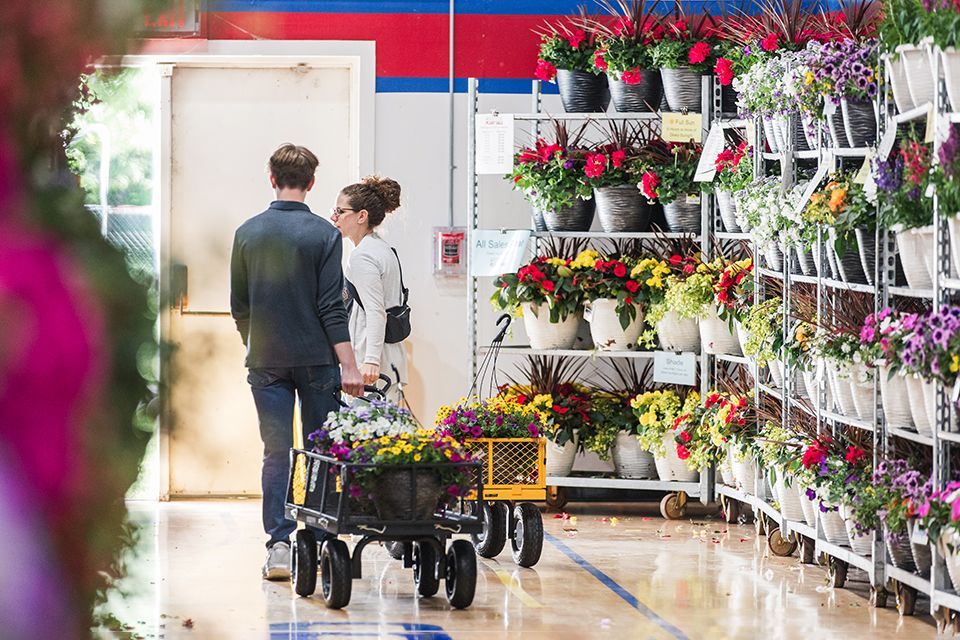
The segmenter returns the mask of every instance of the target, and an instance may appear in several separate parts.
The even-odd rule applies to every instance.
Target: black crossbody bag
[[[386,324],[384,341],[388,344],[393,344],[401,342],[411,334],[410,309],[408,305],[409,291],[405,286],[403,280],[402,265],[396,250],[391,247],[398,263],[402,293],[400,305],[392,307],[386,309]],[[363,309],[365,308],[355,286],[347,279],[346,286],[350,298]]]

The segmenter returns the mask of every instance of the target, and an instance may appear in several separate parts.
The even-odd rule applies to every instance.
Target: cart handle
[[[510,314],[504,313],[497,319],[496,324],[498,326],[503,325],[492,341],[494,343],[498,343],[502,342],[512,321]]]
[[[379,376],[379,381],[381,381],[385,384],[381,387],[377,387],[376,385],[364,385],[364,391],[368,393],[372,393],[380,396],[382,399],[386,397],[386,393],[392,387],[392,381],[390,377],[382,373]]]

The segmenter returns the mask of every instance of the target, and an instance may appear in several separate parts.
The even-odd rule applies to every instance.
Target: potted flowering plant
[[[655,461],[647,447],[642,446],[638,438],[639,424],[633,412],[631,402],[648,384],[649,367],[640,369],[627,362],[613,360],[611,371],[597,372],[604,385],[594,393],[591,416],[595,432],[603,432],[602,440],[612,441],[611,452],[617,477],[632,479],[656,478]]]
[[[668,143],[658,140],[650,143],[644,150],[643,155],[644,159],[640,187],[643,194],[651,203],[655,201],[663,205],[664,213],[670,231],[681,232],[700,233],[702,228],[700,191],[702,187],[693,180],[702,150],[702,145],[695,143]]]
[[[436,414],[435,423],[439,429],[460,440],[466,440],[478,438],[537,438],[541,436],[547,423],[547,417],[545,412],[537,408],[535,403],[520,404],[515,397],[498,395],[484,401],[477,398],[461,398],[454,406],[441,406]]]
[[[586,153],[581,180],[588,187],[592,189],[596,198],[596,207],[602,229],[606,232],[641,232],[648,230],[654,207],[645,202],[638,187],[643,168],[640,153],[640,142],[653,136],[651,125],[647,123],[632,124],[611,122],[607,141]]]
[[[674,421],[679,414],[682,406],[682,400],[676,391],[670,389],[642,392],[629,401],[634,417],[634,432],[641,448],[648,451],[653,455],[658,475],[661,480],[669,481],[674,479],[669,459],[669,450],[674,449],[672,431]]]
[[[912,287],[922,289],[932,288],[934,259],[933,218],[932,200],[924,196],[930,177],[931,153],[930,146],[921,142],[911,135],[901,142],[896,154],[887,159],[878,159],[874,164],[877,199],[880,205],[879,224],[884,228],[894,231],[901,261],[907,282]]]
[[[666,35],[661,19],[655,12],[658,2],[648,3],[644,0],[602,0],[601,5],[615,20],[612,24],[598,20],[594,24],[600,35],[599,46],[595,55],[595,66],[607,74],[613,102],[617,112],[650,112],[658,110],[662,96],[662,86],[660,74],[652,59],[652,47]]]
[[[780,349],[783,343],[783,332],[782,328],[783,314],[782,306],[783,302],[780,297],[775,297],[750,306],[744,315],[741,324],[745,338],[741,344],[744,355],[752,357],[760,367],[769,366],[776,386],[783,387],[782,369],[778,360]]]
[[[783,212],[788,205],[788,199],[783,196],[781,179],[773,175],[761,179],[752,184],[750,189],[741,192],[736,198],[736,219],[740,226],[749,228],[752,238],[757,245],[758,251],[762,251],[768,268],[775,271],[782,271],[784,267],[784,255],[780,242],[789,222]]]
[[[743,75],[733,80],[733,85],[738,94],[738,107],[741,117],[761,118],[765,138],[772,152],[776,153],[787,148],[789,128],[793,125],[793,116],[796,112],[796,105],[792,98],[782,85],[783,81],[792,67],[800,62],[799,54],[789,51],[782,51],[778,55],[770,57],[755,64]],[[799,149],[807,148],[804,140],[797,140]]]
[[[512,182],[513,188],[521,191],[534,208],[534,220],[536,229],[540,231],[586,231],[590,229],[594,213],[592,190],[581,178],[584,168],[584,151],[580,148],[583,127],[571,135],[564,123],[554,123],[555,134],[553,143],[539,137],[532,147],[524,147],[515,154],[514,169],[508,177]]]
[[[649,467],[641,460],[630,460],[624,467],[624,461],[617,452],[617,448],[620,443],[620,434],[625,434],[627,439],[632,438],[629,433],[634,421],[629,405],[625,400],[625,395],[611,392],[601,389],[593,389],[589,414],[593,427],[588,435],[583,441],[585,450],[596,453],[601,460],[609,460],[613,454],[616,472],[619,477],[647,477],[643,470]],[[641,469],[637,475],[637,469]]]
[[[669,351],[698,351],[700,344],[700,337],[698,321],[703,305],[703,300],[709,298],[711,285],[707,280],[699,278],[687,285],[687,279],[696,273],[701,264],[698,255],[684,256],[674,253],[668,260],[671,271],[665,286],[665,293],[661,299],[648,306],[646,314],[646,322],[656,330],[662,349]]]
[[[742,141],[734,148],[726,148],[719,153],[715,161],[716,174],[714,180],[717,196],[717,200],[722,221],[727,232],[736,233],[743,231],[748,233],[750,228],[742,228],[737,218],[736,201],[734,197],[750,186],[753,180],[753,171],[750,159],[750,149],[746,141]]]
[[[930,480],[912,467],[906,459],[880,460],[873,474],[872,483],[879,505],[863,504],[870,501],[862,501],[854,506],[854,517],[858,520],[871,518],[868,509],[872,508],[884,530],[884,539],[894,566],[907,571],[924,573],[929,571],[929,551],[928,549],[926,567],[919,567],[914,560],[910,543],[910,521],[915,518],[917,508],[926,501],[926,497],[929,493]]]
[[[538,256],[531,262],[521,267],[516,273],[504,274],[494,280],[495,291],[491,297],[491,301],[495,307],[523,317],[526,331],[533,349],[571,349],[575,344],[582,314],[583,292],[571,260],[558,257]]]
[[[950,239],[952,260],[954,269],[960,270],[960,128],[956,125],[951,125],[947,139],[942,142],[938,153],[939,161],[931,170],[931,181],[935,184],[939,210],[947,217]]]
[[[705,440],[708,444],[699,455],[692,453],[690,458],[695,466],[703,469],[705,465],[715,464],[720,468],[724,483],[734,484],[731,454],[732,441],[741,434],[747,433],[751,409],[749,398],[752,394],[716,392],[707,396],[704,405],[705,411],[699,428],[704,432]]]
[[[594,57],[597,47],[597,34],[584,15],[580,19],[566,20],[547,24],[537,33],[541,38],[535,76],[546,83],[556,81],[565,111],[575,113],[605,112],[610,102],[610,95],[605,74],[594,65]]]
[[[361,400],[328,415],[322,427],[307,436],[317,451],[330,451],[333,446],[383,437],[395,438],[404,433],[413,433],[417,431],[418,425],[409,410],[377,398]]]
[[[675,419],[668,437],[670,441],[666,449],[674,480],[681,481],[695,481],[698,477],[698,470],[704,467],[704,462],[708,467],[713,457],[713,446],[708,434],[702,423],[707,410],[698,392],[690,391],[679,414]]]
[[[663,38],[652,47],[651,60],[654,65],[660,68],[664,94],[670,111],[701,111],[701,76],[713,66],[714,52],[717,43],[715,22],[709,14],[704,13],[689,17],[685,15],[681,5],[677,5],[676,14],[673,20],[667,24]]]
[[[887,307],[875,315],[871,314],[866,316],[860,331],[861,350],[867,362],[877,366],[880,386],[880,397],[887,423],[893,426],[910,429],[914,429],[914,423],[905,370],[901,369],[898,354],[902,352],[907,335],[902,329],[899,315],[891,308]]]
[[[915,377],[908,379],[908,394],[913,390],[911,401],[926,407],[927,421],[931,426],[938,423],[936,408],[936,382],[950,388],[956,381],[960,365],[960,307],[944,305],[937,311],[930,310],[916,318],[904,340],[902,350],[898,353],[899,369]],[[909,315],[903,319],[906,328]],[[915,410],[914,421],[919,417]]]
[[[960,586],[960,482],[953,481],[948,483],[942,490],[932,491],[917,511],[918,519],[916,525],[926,531],[930,543],[936,546],[946,563],[951,582],[955,589]],[[914,548],[915,557],[918,551]]]
[[[842,281],[856,283],[870,283],[873,279],[875,252],[873,213],[863,186],[855,182],[852,175],[839,172],[834,174],[824,187],[812,195],[803,215],[805,221],[825,225],[831,242],[827,246],[828,256]],[[815,262],[820,259],[816,255]]]

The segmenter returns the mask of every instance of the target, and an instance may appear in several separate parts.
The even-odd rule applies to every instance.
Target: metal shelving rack
[[[700,474],[700,482],[685,482],[654,480],[628,480],[609,477],[547,476],[548,497],[557,500],[556,489],[570,487],[616,490],[640,490],[666,493],[677,496],[682,508],[687,496],[699,498],[704,505],[714,498],[714,473],[709,470]],[[709,255],[713,213],[712,197],[705,194],[701,202],[701,234],[677,233],[533,232],[531,236],[535,243],[544,238],[624,239],[690,238],[699,243],[704,255]],[[481,228],[479,182],[475,164],[476,142],[474,124],[478,109],[478,84],[476,79],[469,79],[468,89],[468,200],[467,246],[471,246],[472,233]],[[540,123],[552,120],[575,121],[599,121],[660,120],[661,113],[562,113],[546,115],[542,112],[540,82],[533,80],[532,113],[513,114],[514,122],[532,123],[535,136],[539,134]],[[639,360],[653,358],[653,351],[543,350],[520,346],[505,346],[500,349],[499,354],[517,356],[538,355],[606,359],[622,359]],[[478,363],[477,356],[488,348],[478,346],[478,278],[468,275],[468,326],[471,375],[475,377]],[[712,77],[704,76],[702,87],[703,123],[708,125],[713,119],[713,104],[719,105],[719,99],[710,99],[713,94],[719,95],[719,91],[713,89]],[[705,355],[698,355],[697,360],[700,372],[700,389],[702,393],[709,389],[711,368]],[[707,134],[704,129],[701,140]]]

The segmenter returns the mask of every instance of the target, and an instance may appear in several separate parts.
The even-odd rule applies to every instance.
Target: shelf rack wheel
[[[660,503],[660,511],[662,516],[668,520],[674,520],[682,518],[685,514],[688,497],[686,493],[681,491],[676,493],[671,493],[664,496]]]
[[[798,544],[794,537],[789,535],[784,536],[780,527],[774,527],[768,531],[768,547],[773,554],[779,557],[786,557],[791,555],[796,551]]]

